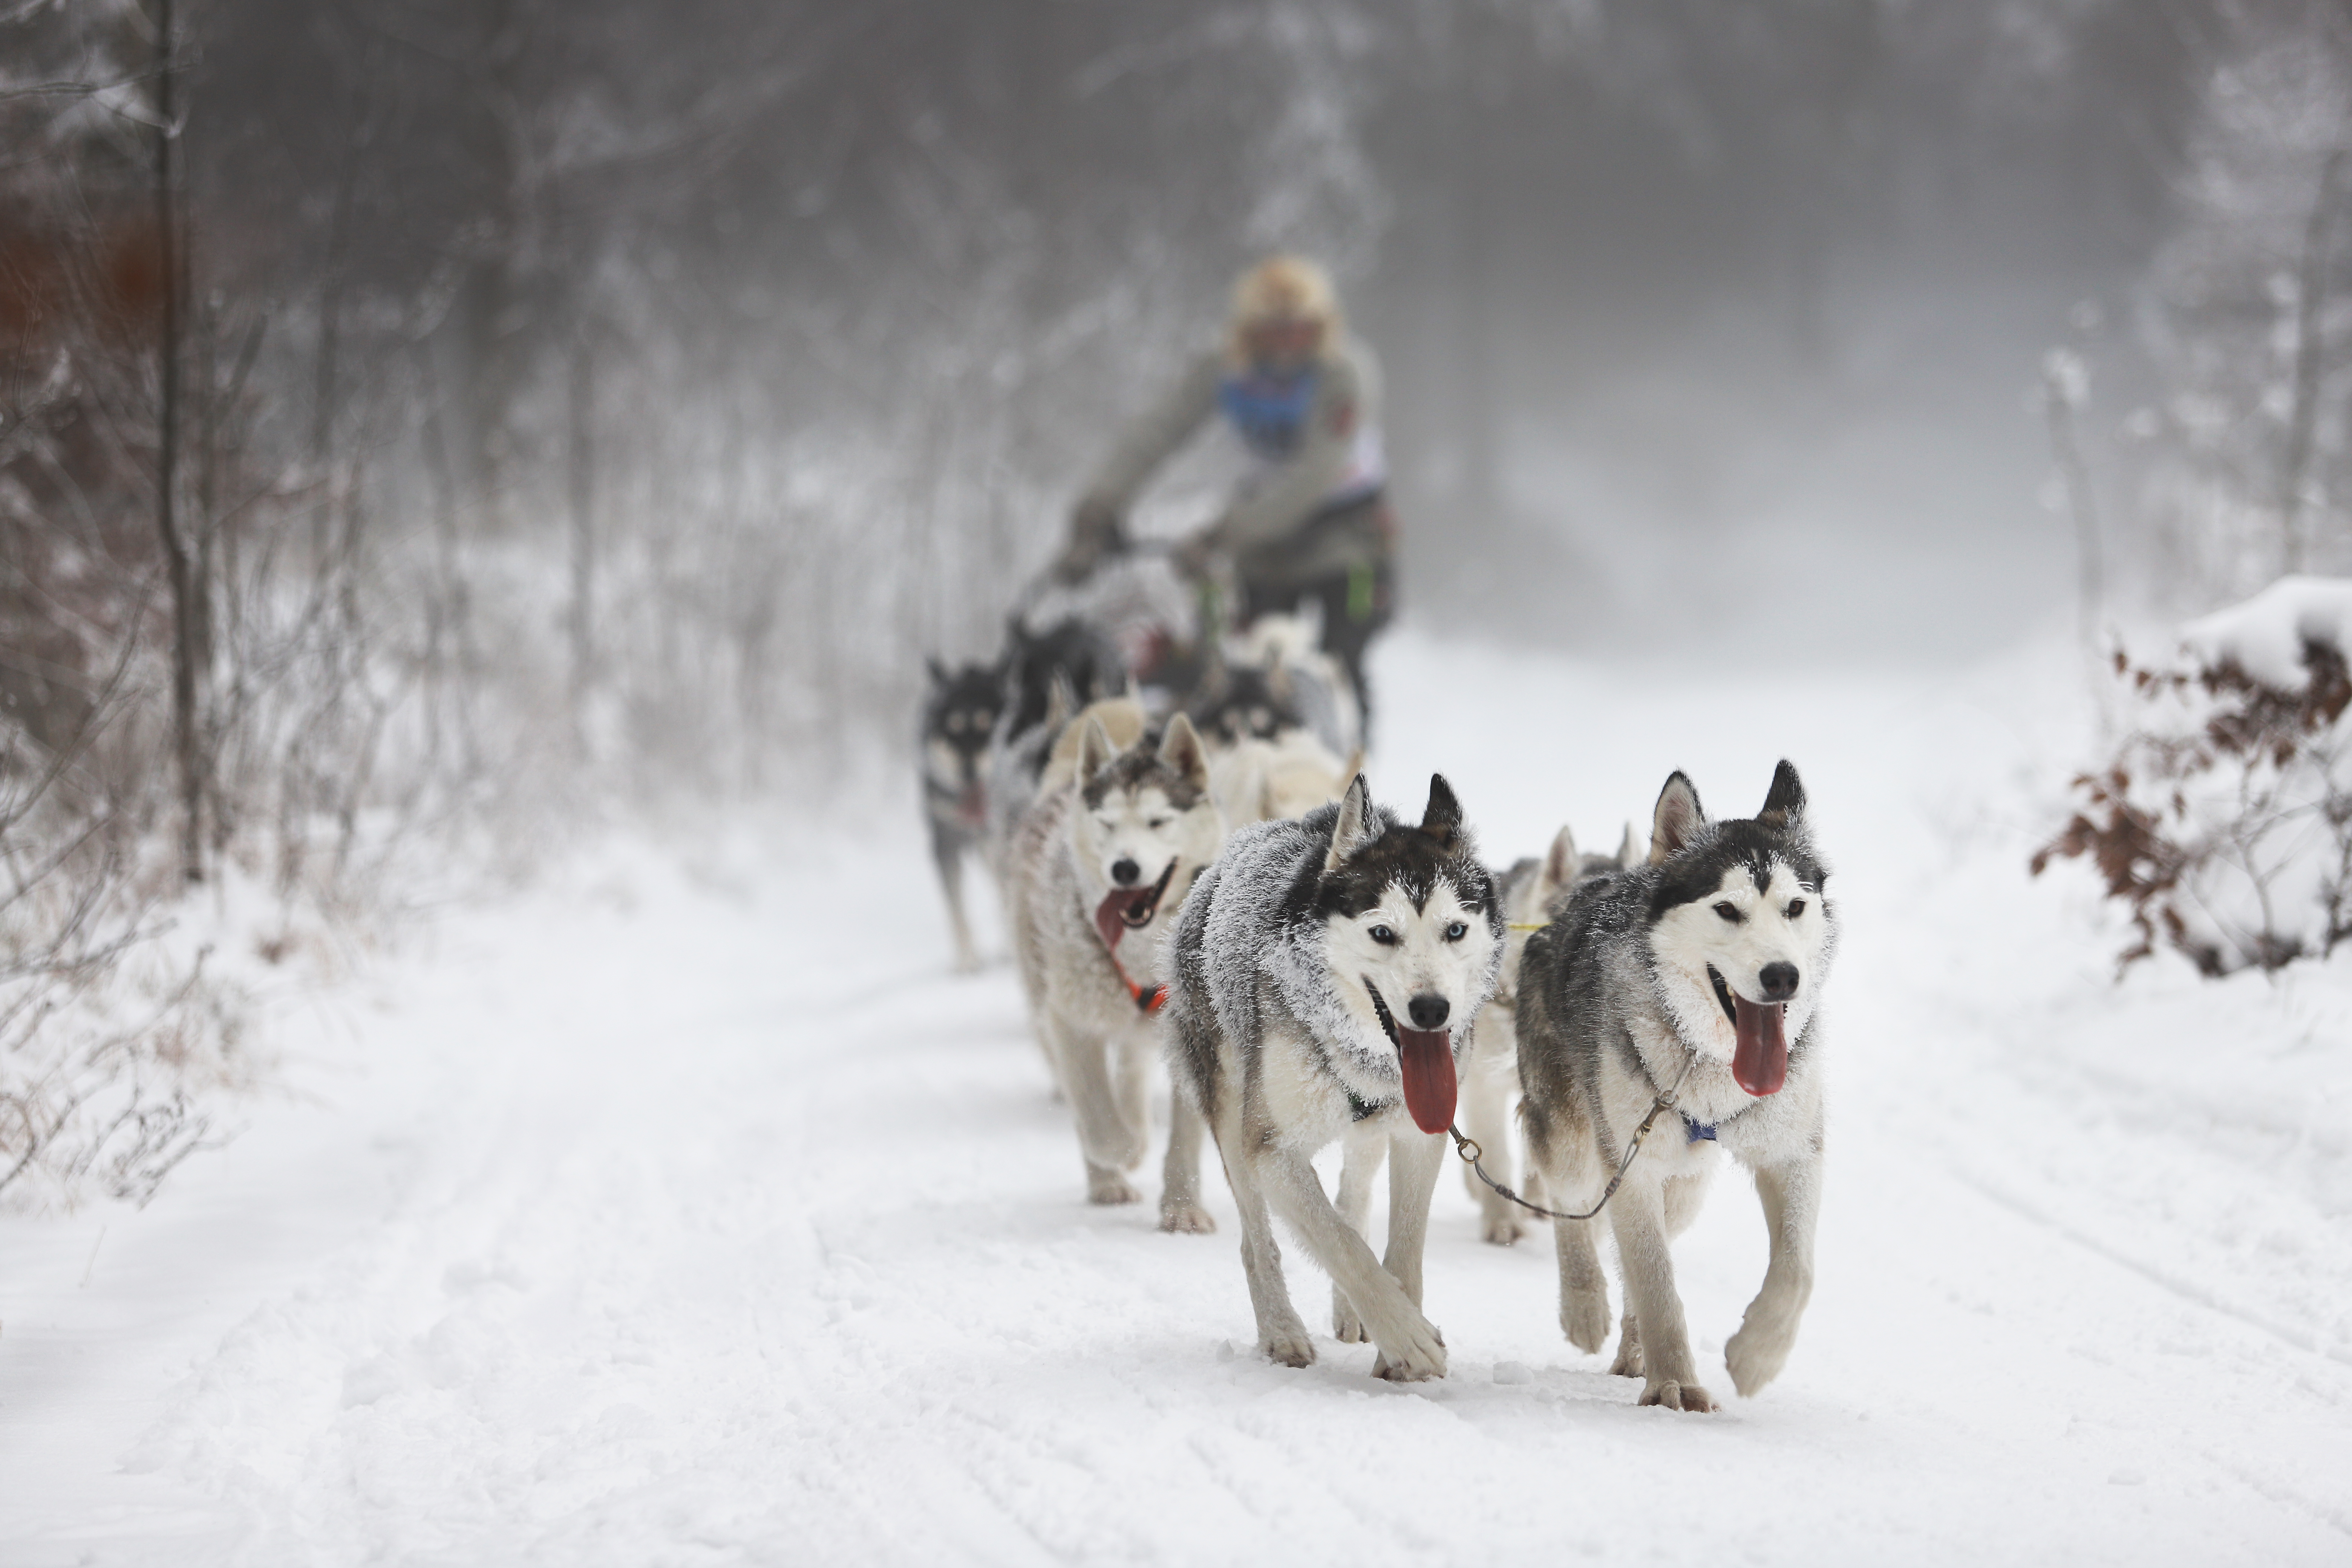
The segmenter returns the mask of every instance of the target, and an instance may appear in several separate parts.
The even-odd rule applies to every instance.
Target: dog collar
[[[1129,974],[1120,961],[1114,946],[1105,945],[1104,951],[1118,980],[1142,1014],[1148,1016],[1155,1016],[1164,1007],[1170,994],[1170,986],[1163,982],[1147,989]]]
[[[1694,1143],[1700,1141],[1717,1142],[1717,1123],[1699,1123],[1688,1114],[1678,1110],[1677,1113],[1685,1126],[1686,1133],[1686,1142]]]
[[[1352,1121],[1360,1121],[1386,1109],[1394,1102],[1385,1100],[1369,1102],[1360,1098],[1351,1089],[1348,1089],[1343,1086],[1350,1109]]]

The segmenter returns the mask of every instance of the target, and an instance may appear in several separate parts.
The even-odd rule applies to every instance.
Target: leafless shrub
[[[2137,666],[2118,649],[2113,666],[2138,720],[2106,766],[2074,781],[2083,806],[2030,863],[2038,876],[2056,858],[2088,858],[2110,896],[2128,910],[2138,939],[2119,955],[2120,967],[2150,956],[2161,943],[2183,954],[2210,977],[2253,965],[2273,970],[2306,955],[2324,955],[2352,933],[2352,737],[2340,721],[2352,700],[2352,677],[2340,648],[2307,636],[2301,644],[2306,683],[2297,691],[2265,684],[2230,658],[2183,670]]]

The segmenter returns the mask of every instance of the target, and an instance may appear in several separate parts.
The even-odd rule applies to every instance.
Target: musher
[[[1393,536],[1379,421],[1380,373],[1369,348],[1347,333],[1328,273],[1310,259],[1279,255],[1251,267],[1236,283],[1225,341],[1199,358],[1166,396],[1129,427],[1073,510],[1069,540],[1055,570],[1066,584],[1084,580],[1105,557],[1126,549],[1125,513],[1156,470],[1218,413],[1243,440],[1254,466],[1222,516],[1180,542],[1178,566],[1197,576],[1213,555],[1231,557],[1237,586],[1236,627],[1262,615],[1320,605],[1323,647],[1345,667],[1368,720],[1370,706],[1363,659],[1370,637],[1391,619]]]

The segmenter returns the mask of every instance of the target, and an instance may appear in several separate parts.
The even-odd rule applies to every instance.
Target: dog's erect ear
[[[934,655],[925,655],[925,665],[933,686],[945,687],[950,683],[951,676],[946,666]]]
[[[1081,786],[1090,784],[1117,757],[1118,750],[1098,717],[1089,714],[1083,721],[1077,761],[1077,776]]]
[[[1353,778],[1341,800],[1330,848],[1324,866],[1327,872],[1338,869],[1368,839],[1370,809],[1368,789],[1364,776],[1360,772]]]
[[[1636,830],[1630,819],[1626,826],[1616,858],[1621,868],[1631,869],[1641,863],[1643,851]]]
[[[1420,827],[1422,832],[1438,840],[1442,846],[1450,849],[1463,821],[1462,809],[1448,783],[1441,773],[1433,773],[1428,801]]]
[[[1807,799],[1796,769],[1784,758],[1778,764],[1763,806],[1757,817],[1759,823],[1773,829],[1785,829],[1792,820],[1802,816]]]
[[[1538,907],[1548,907],[1553,896],[1566,889],[1575,880],[1580,860],[1571,828],[1564,824],[1550,846],[1539,872],[1538,883]]]
[[[1188,717],[1180,712],[1171,720],[1159,751],[1160,760],[1182,774],[1193,787],[1206,791],[1209,776],[1203,744]]]
[[[1696,792],[1686,776],[1677,770],[1669,777],[1655,805],[1649,858],[1650,864],[1659,864],[1685,847],[1706,820]]]

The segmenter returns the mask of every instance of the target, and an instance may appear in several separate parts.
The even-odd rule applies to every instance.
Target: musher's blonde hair
[[[1274,255],[1250,268],[1238,278],[1233,290],[1226,350],[1235,366],[1245,364],[1249,358],[1246,338],[1252,326],[1278,321],[1308,321],[1318,329],[1316,353],[1319,358],[1339,337],[1343,324],[1336,294],[1328,272],[1314,260],[1294,255]]]

